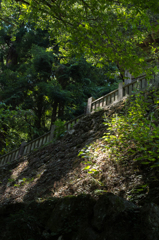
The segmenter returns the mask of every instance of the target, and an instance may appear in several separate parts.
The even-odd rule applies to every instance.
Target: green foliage
[[[17,180],[13,178],[9,178],[8,181],[8,183],[12,184],[10,183],[15,183],[14,186],[17,187],[24,186],[22,185],[28,184],[33,181],[34,181],[34,178],[27,178],[19,179]],[[18,181],[17,182],[17,183],[14,182]]]
[[[10,183],[15,181],[15,179],[11,178],[10,179],[9,177],[8,182],[10,182]]]
[[[32,121],[34,117],[34,114],[29,110],[23,110],[19,107],[18,107],[14,110],[13,111],[11,106],[7,106],[6,104],[1,102],[0,105],[0,144],[1,142],[0,154],[2,154],[6,153],[14,148],[18,147],[25,138],[26,141],[27,137],[27,133],[29,132],[30,128],[27,123]],[[32,131],[34,131],[33,128]]]
[[[56,35],[57,40],[60,44],[60,52],[62,53],[64,61],[72,56],[83,53],[87,56],[87,59],[100,67],[104,65],[106,61],[116,62],[136,75],[143,72],[147,64],[145,60],[147,54],[144,53],[137,45],[142,44],[149,35],[158,31],[158,9],[159,5],[158,0],[144,1],[145,0],[136,1],[138,0],[105,1],[101,0],[75,1],[63,1],[59,0],[53,1],[45,1],[39,0],[35,1],[29,0],[25,1],[19,0],[7,0],[9,1],[1,0],[1,17],[4,22],[9,25],[9,29],[14,25],[14,30],[12,36],[12,40],[14,40],[17,29],[21,24],[29,22],[33,23],[36,26],[44,29],[49,28],[50,36],[54,39]],[[150,54],[156,58],[157,58],[157,51],[153,51],[153,48],[157,50],[157,46],[154,41],[150,46]]]
[[[65,121],[63,121],[60,119],[59,119],[54,122],[55,128],[55,132],[54,133],[56,138],[58,138],[64,136],[65,131],[66,133],[65,125]]]
[[[108,192],[105,190],[98,189],[94,191],[95,194],[102,195],[102,194]]]
[[[82,171],[86,171],[89,174],[95,179],[99,174],[101,170],[100,170],[98,165],[93,161],[96,155],[95,152],[92,156],[91,151],[94,151],[94,149],[93,145],[90,145],[85,148],[84,148],[79,152],[78,156],[80,156],[80,157],[85,159],[82,163],[86,165],[88,165],[82,169],[84,170]]]
[[[19,179],[17,184],[14,184],[14,187],[18,187],[22,186],[26,184],[28,184],[33,181],[34,181],[34,178],[22,178],[24,179]],[[15,180],[14,179],[14,181],[15,181]]]
[[[158,156],[159,148],[159,135],[158,114],[159,92],[155,92],[155,90],[152,90],[151,93],[146,92],[137,94],[131,98],[126,110],[125,109],[126,113],[118,116],[112,117],[110,122],[105,115],[105,124],[108,128],[109,132],[104,136],[106,143],[106,147],[108,151],[111,158],[117,161],[125,161],[129,157],[134,160],[138,161],[142,164],[149,164],[152,168],[159,166]],[[151,107],[149,101],[152,102]]]
[[[55,39],[51,40],[48,30],[34,29],[34,24],[26,23],[27,24],[17,28],[14,41],[12,40],[11,36],[14,31],[14,27],[7,28],[7,24],[3,24],[1,31],[0,47],[0,68],[1,72],[0,79],[0,89],[1,101],[14,110],[18,107],[22,110],[28,111],[31,113],[22,115],[22,118],[25,119],[25,125],[23,120],[22,130],[25,137],[22,137],[26,140],[31,140],[47,132],[56,119],[69,120],[83,113],[88,97],[93,96],[96,98],[110,91],[114,88],[118,78],[114,75],[113,79],[105,75],[112,70],[112,75],[116,70],[115,64],[107,65],[102,70],[93,66],[87,62],[84,56],[77,58],[74,56],[70,56],[70,59],[65,60],[65,58],[59,50],[60,44]],[[32,114],[32,118],[30,119],[30,114]],[[107,79],[103,81],[106,77]]]
[[[22,140],[29,141],[38,137],[48,131],[53,123],[58,119],[65,120],[69,120],[83,113],[86,107],[87,99],[91,96],[97,98],[117,88],[118,76],[118,71],[116,64],[108,62],[103,68],[97,67],[86,61],[86,55],[82,53],[78,58],[68,45],[71,40],[67,36],[66,42],[60,41],[58,34],[50,30],[52,27],[52,22],[46,20],[48,26],[40,25],[36,29],[36,22],[34,18],[34,12],[30,11],[29,22],[24,20],[22,13],[27,17],[28,11],[25,5],[19,2],[11,1],[6,2],[2,0],[1,7],[1,17],[4,13],[3,21],[1,22],[0,39],[0,94],[2,103],[5,103],[6,108],[8,107],[8,111],[16,111],[18,114],[8,115],[6,110],[4,120],[2,119],[3,125],[1,129],[0,141],[1,145],[1,154],[7,153],[10,150],[19,146]],[[58,134],[60,137],[64,130]],[[65,35],[65,32],[59,35]],[[12,118],[12,115],[17,116]]]

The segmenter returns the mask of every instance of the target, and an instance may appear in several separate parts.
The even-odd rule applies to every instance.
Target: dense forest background
[[[22,141],[29,141],[43,134],[49,130],[51,125],[58,121],[66,121],[75,117],[85,112],[87,100],[90,96],[97,98],[117,88],[118,81],[124,81],[124,73],[127,69],[134,77],[138,76],[144,72],[149,76],[157,72],[159,34],[158,14],[159,4],[157,0],[153,0],[146,2],[142,0],[121,0],[117,1],[75,0],[64,1],[60,0],[38,0],[34,1],[30,0],[10,0],[6,1],[2,0],[0,4],[0,115],[0,154],[3,154],[20,145]]]
[[[33,24],[28,23],[21,26],[18,30],[14,39],[12,39],[12,27],[9,27],[4,24],[0,32],[0,99],[1,103],[0,110],[1,113],[0,118],[1,125],[0,140],[0,146],[1,155],[16,147],[23,141],[29,141],[41,135],[50,130],[50,126],[57,120],[66,121],[84,113],[88,98],[92,96],[96,98],[108,93],[117,87],[117,83],[121,79],[116,65],[111,63],[107,64],[102,68],[96,66],[87,62],[84,54],[79,57],[72,55],[66,58],[60,51],[60,47],[55,38],[51,40],[48,30],[43,30],[39,28],[35,29]]]

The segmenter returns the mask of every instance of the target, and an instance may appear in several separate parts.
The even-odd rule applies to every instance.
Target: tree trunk
[[[56,120],[56,116],[57,112],[58,102],[55,100],[52,106],[53,109],[51,119],[51,125],[53,125],[53,124]]]
[[[58,118],[62,119],[62,118],[64,115],[64,102],[59,102],[58,116]]]

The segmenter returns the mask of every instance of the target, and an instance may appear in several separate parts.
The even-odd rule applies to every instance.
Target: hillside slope
[[[97,181],[89,175],[86,171],[82,170],[85,166],[82,162],[88,157],[82,158],[78,155],[80,151],[88,145],[94,143],[99,148],[101,144],[103,135],[106,130],[106,128],[103,123],[103,116],[104,112],[108,112],[110,114],[120,111],[124,105],[120,102],[109,109],[104,111],[104,110],[99,111],[91,115],[85,117],[78,123],[76,125],[72,131],[55,143],[40,149],[28,155],[23,157],[17,162],[15,162],[0,168],[0,172],[1,190],[0,188],[1,198],[0,203],[2,204],[6,202],[19,202],[35,200],[40,198],[41,200],[50,197],[60,197],[68,195],[76,195],[80,193],[93,193],[95,189],[102,189],[109,188],[109,190],[113,189],[115,182],[118,182],[118,179],[112,181],[114,175],[116,175],[116,170],[114,164],[107,160],[104,152],[100,152],[97,161],[98,165],[102,167],[103,174],[101,174],[100,179],[107,171],[110,179],[107,183],[107,186],[100,186],[97,178]]]
[[[0,222],[3,227],[1,239],[22,239],[26,240],[45,239],[54,239],[58,240],[67,239],[104,239],[107,237],[112,240],[117,239],[126,240],[149,239],[158,239],[159,229],[158,230],[159,222],[159,196],[158,191],[159,187],[158,178],[159,177],[158,170],[151,169],[147,166],[137,164],[131,159],[125,164],[112,161],[108,156],[105,147],[105,143],[102,137],[107,130],[103,123],[104,119],[102,115],[106,114],[108,118],[113,114],[125,111],[124,106],[125,99],[103,110],[101,110],[85,117],[75,125],[73,129],[62,138],[55,143],[44,147],[10,164],[0,168],[0,211],[1,215]],[[103,227],[104,215],[101,221],[96,221],[102,213],[109,216],[110,220],[107,224],[107,228],[111,225],[115,226],[115,230],[112,228],[109,234],[104,232]],[[84,236],[80,235],[81,224],[83,215],[87,220],[85,224],[88,233]],[[65,229],[63,219],[68,219],[72,216],[69,228]],[[76,213],[80,219],[76,227],[71,228],[71,224],[75,221]],[[47,221],[50,217],[50,212],[57,209],[53,215],[54,217],[44,226]],[[143,204],[152,202],[158,205],[149,204],[148,207],[140,208]],[[88,173],[88,165],[92,166],[94,173]],[[151,225],[146,235],[144,226]],[[23,235],[23,229],[27,233],[28,223],[30,227],[29,233]],[[148,222],[147,218],[152,220],[151,223],[141,221],[141,218]],[[109,214],[104,207],[107,202],[109,211]],[[153,109],[153,102],[150,102],[150,110]],[[125,222],[130,222],[124,231]],[[78,210],[78,214],[74,210],[74,203]],[[145,188],[140,189],[145,183],[147,184]],[[118,237],[119,228],[122,236]],[[116,215],[111,220],[110,216],[114,216],[114,210]],[[135,226],[136,218],[138,219],[136,229]],[[66,211],[68,205],[71,212]],[[5,225],[5,223],[9,224],[9,230]],[[93,215],[95,220],[90,220]],[[154,235],[151,233],[154,228]],[[119,223],[119,218],[121,221],[121,226]],[[17,228],[17,224],[22,227]],[[116,196],[109,194],[114,193]],[[115,235],[110,238],[113,233]]]

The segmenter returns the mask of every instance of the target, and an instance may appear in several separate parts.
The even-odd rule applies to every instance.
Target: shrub
[[[125,160],[129,155],[134,161],[139,161],[143,164],[149,164],[153,167],[159,167],[159,160],[158,162],[159,155],[159,126],[158,121],[159,99],[159,92],[155,92],[153,89],[149,94],[141,92],[132,97],[125,107],[125,114],[113,116],[110,121],[105,117],[105,123],[108,127],[108,131],[103,138],[104,138],[107,144],[106,148],[108,149],[111,157],[117,161]]]

